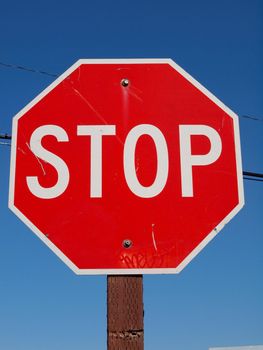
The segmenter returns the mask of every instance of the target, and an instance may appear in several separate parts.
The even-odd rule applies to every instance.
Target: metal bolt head
[[[125,239],[123,242],[123,247],[127,249],[131,247],[132,245],[132,241],[128,239]]]
[[[121,80],[121,84],[123,87],[127,87],[129,84],[130,83],[128,79],[126,78],[125,78]]]

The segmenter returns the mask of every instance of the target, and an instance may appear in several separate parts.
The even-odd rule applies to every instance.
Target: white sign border
[[[217,234],[241,209],[244,204],[244,196],[240,140],[238,116],[203,86],[198,82],[171,59],[80,59],[61,75],[41,93],[28,104],[18,113],[13,117],[12,134],[11,156],[10,171],[9,196],[8,206],[43,242],[72,270],[79,275],[118,275],[123,274],[127,275],[140,274],[176,274],[183,270],[190,262]],[[22,116],[75,70],[83,64],[168,64],[172,67],[217,105],[233,119],[234,125],[234,131],[237,175],[239,199],[239,203],[219,224],[216,228],[212,230],[200,244],[175,268],[147,268],[129,269],[125,268],[121,269],[80,269],[66,256],[14,205],[14,194],[16,155],[17,124],[20,117]]]

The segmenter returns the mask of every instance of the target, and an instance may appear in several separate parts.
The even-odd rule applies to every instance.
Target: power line
[[[0,65],[3,67],[16,69],[25,71],[29,72],[42,74],[54,77],[58,77],[58,75],[56,74],[51,73],[41,70],[31,68],[19,65],[12,64],[1,62],[0,61]]]
[[[263,119],[252,116],[242,115],[241,117],[243,118],[252,120],[257,121],[263,122]]]
[[[6,133],[4,134],[0,134],[0,139],[3,140],[11,140],[11,135],[9,135]],[[11,142],[6,142],[0,141],[0,145],[11,146]]]
[[[11,135],[9,135],[6,133],[4,134],[0,134],[0,139],[6,139],[11,140]]]
[[[5,142],[0,141],[0,145],[12,146],[11,145],[11,143]]]
[[[246,180],[254,181],[259,182],[263,182],[263,179],[252,178],[251,176],[251,178],[249,177],[243,176],[243,179]]]
[[[251,172],[243,171],[243,175],[246,176],[259,178],[263,178],[263,174],[259,173]]]
[[[257,173],[253,172],[243,171],[243,178],[246,180],[261,182],[263,182],[263,174],[261,173]]]

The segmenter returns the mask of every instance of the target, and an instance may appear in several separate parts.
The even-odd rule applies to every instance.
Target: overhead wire
[[[7,139],[11,140],[11,135],[10,135],[6,133],[4,134],[0,134],[0,139]]]
[[[58,77],[58,75],[56,74],[41,70],[31,68],[19,65],[12,64],[1,62],[0,61],[0,66],[8,68],[18,69],[19,70],[23,70],[29,72],[42,74],[54,77]]]
[[[257,121],[263,122],[263,119],[256,117],[253,116],[252,118],[252,116],[242,115],[241,118],[248,119],[252,120]]]
[[[254,177],[263,178],[263,174],[259,173],[245,171],[243,173],[244,176]]]
[[[243,176],[243,179],[246,180],[254,181],[259,182],[263,182],[263,179],[250,178],[245,176]]]

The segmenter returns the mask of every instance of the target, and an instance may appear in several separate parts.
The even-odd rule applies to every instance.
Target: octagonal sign
[[[180,271],[218,232],[244,205],[238,119],[234,113],[170,59],[120,60],[83,60],[77,62],[13,118],[13,126],[9,207],[50,248],[75,272],[81,274],[102,274],[175,273]]]

